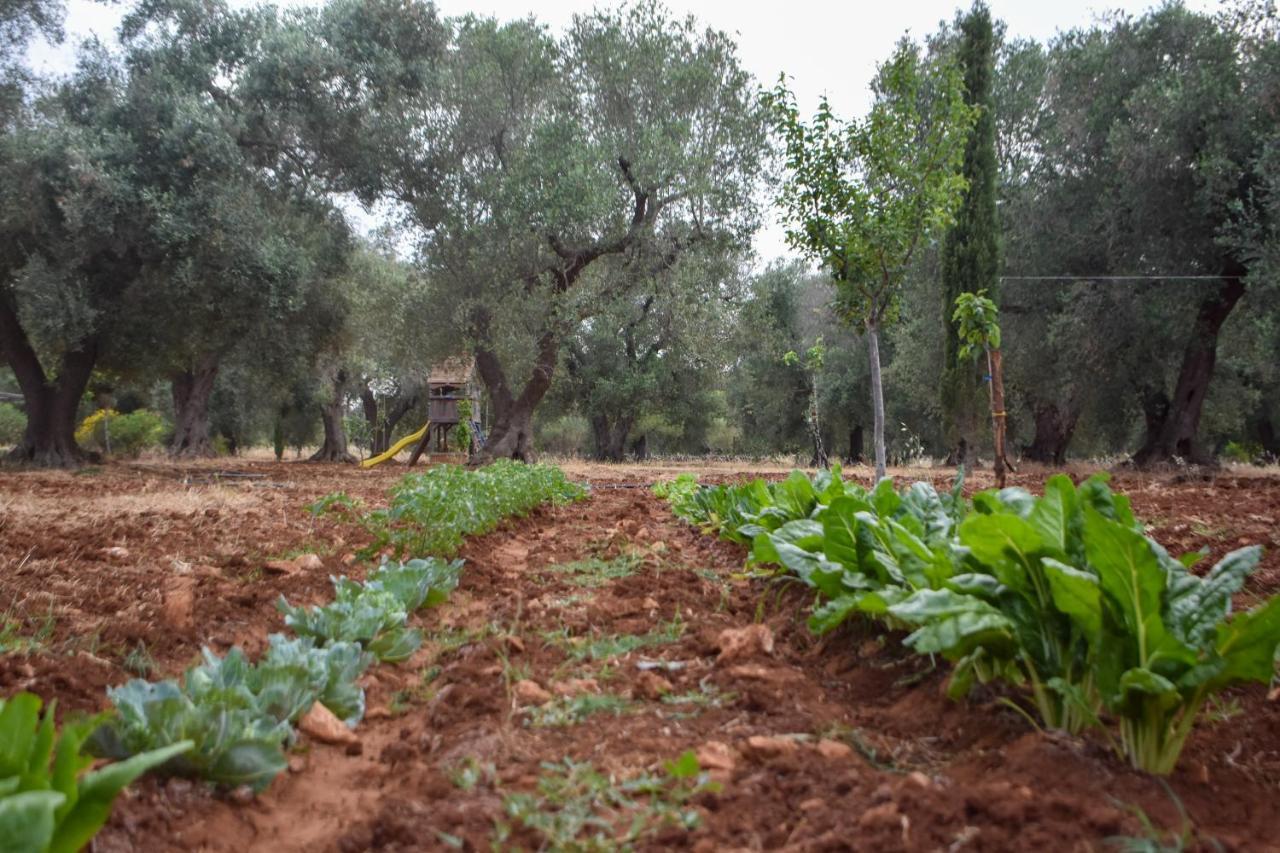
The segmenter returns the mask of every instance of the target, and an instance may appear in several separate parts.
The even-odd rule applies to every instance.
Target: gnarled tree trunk
[[[482,465],[501,458],[510,458],[530,462],[534,462],[532,419],[534,411],[550,388],[559,352],[560,337],[552,331],[546,331],[539,337],[537,356],[532,373],[518,396],[513,394],[504,371],[494,351],[484,344],[477,345],[475,349],[477,371],[488,389],[492,408],[493,422],[485,447],[472,457],[471,464]]]
[[[625,460],[626,447],[633,421],[631,417],[621,417],[611,420],[607,415],[594,415],[591,419],[594,442],[594,458],[601,461],[621,462]]]
[[[1032,412],[1035,425],[1035,433],[1031,444],[1023,446],[1023,458],[1045,464],[1060,465],[1065,464],[1065,454],[1072,438],[1079,416],[1079,411],[1072,405],[1061,406],[1053,402],[1042,402],[1032,405]]]
[[[207,355],[198,360],[194,366],[175,374],[170,378],[175,417],[175,430],[169,453],[176,457],[210,457],[215,455],[210,433],[209,416],[209,403],[219,367],[219,359],[213,355]]]
[[[97,357],[97,341],[91,337],[81,342],[77,348],[63,354],[56,378],[51,380],[47,377],[36,353],[19,322],[15,307],[7,295],[0,291],[0,351],[15,375],[24,399],[27,421],[23,439],[9,454],[9,460],[18,464],[46,467],[73,467],[82,463],[87,456],[78,446],[74,437],[79,403],[85,391]]]
[[[330,374],[332,393],[328,401],[321,405],[321,414],[324,432],[323,444],[307,461],[315,462],[355,463],[357,459],[347,450],[347,439],[343,420],[345,413],[345,396],[347,380],[346,371],[340,368]]]
[[[1132,462],[1140,466],[1172,461],[1175,457],[1198,464],[1212,464],[1214,460],[1211,453],[1198,444],[1198,427],[1216,363],[1218,337],[1224,323],[1245,292],[1243,277],[1245,270],[1237,265],[1231,265],[1216,288],[1202,300],[1186,347],[1172,398],[1167,398],[1161,406],[1158,399],[1144,406],[1148,425],[1146,442],[1133,456]]]

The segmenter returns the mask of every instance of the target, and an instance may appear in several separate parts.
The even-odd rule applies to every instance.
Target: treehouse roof
[[[428,383],[430,387],[449,386],[458,387],[467,385],[473,382],[475,374],[475,359],[469,356],[455,356],[447,359],[432,366],[429,372]]]

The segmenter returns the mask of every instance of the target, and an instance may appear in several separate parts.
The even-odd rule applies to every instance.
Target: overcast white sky
[[[747,3],[718,0],[666,0],[677,13],[690,13],[706,24],[736,34],[743,63],[763,84],[771,85],[783,71],[792,78],[792,87],[804,112],[812,108],[824,91],[839,115],[861,114],[869,103],[868,85],[877,62],[888,57],[897,39],[907,32],[918,38],[934,30],[940,20],[952,18],[959,7],[967,8],[971,0],[891,0],[887,2],[815,2],[809,0],[763,3]],[[1059,31],[1089,24],[1100,14],[1117,9],[1138,13],[1157,4],[1148,0],[1053,0],[989,0],[994,16],[1006,22],[1010,35],[1046,40]],[[33,66],[53,73],[70,68],[73,43],[94,33],[108,41],[122,13],[121,5],[105,6],[83,0],[68,0],[67,43],[59,47],[34,45],[29,56]],[[472,4],[442,0],[437,3],[445,16],[473,12],[514,19],[535,12],[538,18],[559,29],[573,14],[601,5],[593,0],[528,0],[485,0]],[[772,221],[757,238],[756,247],[763,260],[787,253],[779,226]],[[1209,10],[1219,5],[1211,0],[1186,0],[1191,8]],[[278,5],[293,5],[307,0],[282,0]],[[233,5],[249,5],[249,0],[231,0]]]

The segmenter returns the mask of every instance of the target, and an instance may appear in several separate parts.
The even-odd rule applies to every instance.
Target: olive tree
[[[483,458],[530,456],[533,412],[549,391],[565,338],[601,305],[578,298],[585,273],[601,260],[637,250],[678,253],[712,234],[744,240],[754,225],[753,186],[766,139],[750,76],[740,66],[733,41],[722,32],[700,29],[692,19],[676,19],[654,3],[643,3],[620,10],[577,15],[559,38],[532,20],[506,22],[471,16],[448,22],[450,49],[431,84],[386,100],[395,115],[416,123],[402,136],[405,147],[385,159],[378,191],[403,203],[423,237],[421,255],[437,298],[431,320],[442,335],[454,334],[458,349],[470,348],[489,396],[493,425]]]

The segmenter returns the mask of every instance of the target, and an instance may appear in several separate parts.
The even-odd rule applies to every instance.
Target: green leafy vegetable
[[[0,700],[0,851],[18,853],[74,853],[87,845],[108,818],[113,801],[123,788],[149,769],[170,760],[192,748],[190,741],[180,741],[86,773],[93,759],[81,751],[87,738],[102,719],[98,717],[66,723],[60,733],[55,731],[53,704],[41,715],[41,699],[29,693],[21,693],[7,700]]]

